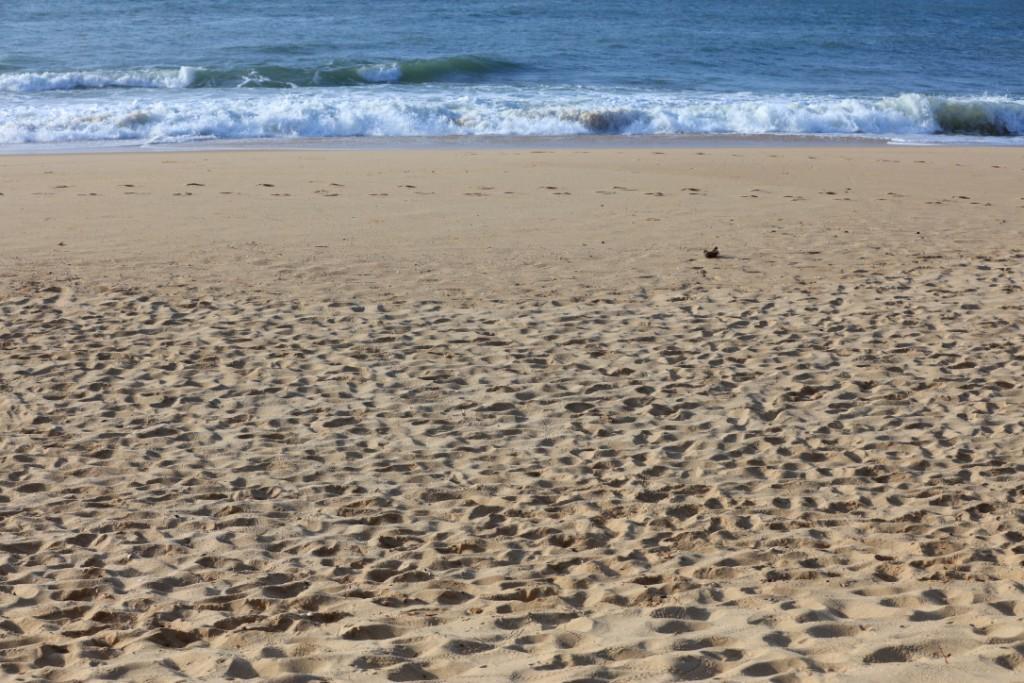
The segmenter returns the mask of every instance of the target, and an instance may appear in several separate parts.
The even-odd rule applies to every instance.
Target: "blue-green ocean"
[[[385,136],[770,135],[861,136],[916,143],[963,141],[1024,144],[1024,0],[597,0],[576,2],[535,0],[273,0],[65,0],[0,2],[0,147],[64,142],[80,146],[118,141],[147,144],[215,140]]]

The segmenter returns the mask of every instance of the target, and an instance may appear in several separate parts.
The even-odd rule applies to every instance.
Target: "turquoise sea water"
[[[212,139],[509,135],[770,134],[880,137],[905,142],[960,141],[1024,144],[1024,4],[1019,0],[716,0],[667,2],[596,0],[589,2],[380,0],[271,2],[120,0],[102,1],[0,2],[0,146],[46,143],[169,143]]]

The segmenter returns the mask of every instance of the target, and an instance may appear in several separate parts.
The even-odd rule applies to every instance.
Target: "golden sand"
[[[0,158],[0,675],[18,680],[545,681],[1020,681],[1024,675],[1024,342],[1024,149],[793,148],[742,149],[150,153]]]

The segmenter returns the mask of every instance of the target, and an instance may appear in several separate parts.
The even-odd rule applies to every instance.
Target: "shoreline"
[[[75,154],[204,152],[211,151],[383,151],[460,149],[464,150],[581,149],[667,149],[753,147],[769,148],[812,147],[913,147],[936,148],[1024,148],[1024,137],[991,137],[956,135],[919,136],[908,140],[883,136],[828,134],[731,134],[612,135],[533,136],[529,135],[401,136],[364,136],[321,138],[253,138],[151,143],[135,141],[100,141],[88,143],[27,143],[0,145],[0,157]]]

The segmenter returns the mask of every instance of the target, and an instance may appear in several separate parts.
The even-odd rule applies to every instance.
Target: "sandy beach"
[[[159,152],[0,157],[0,679],[20,681],[675,681],[1021,681],[1024,677],[1024,419],[1024,148],[796,147],[756,148]]]

